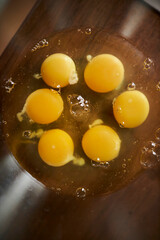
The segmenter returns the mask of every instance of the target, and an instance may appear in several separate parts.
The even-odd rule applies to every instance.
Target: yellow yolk
[[[82,146],[85,153],[91,160],[98,161],[108,161],[112,160],[118,156],[120,148],[121,141],[119,137],[115,131],[111,128],[108,126],[102,125],[98,125],[100,126],[96,126],[88,130],[84,135],[82,139]]]
[[[38,150],[39,154],[43,161],[49,165],[54,166],[56,167],[65,165],[67,163],[72,160],[73,160],[74,145],[72,139],[69,134],[62,130],[58,129],[54,129],[46,132],[42,135],[38,144]]]
[[[76,71],[75,65],[72,59],[68,56],[64,54],[60,53],[55,53],[57,54],[53,54],[46,58],[42,64],[41,69],[41,73],[42,77],[46,84],[54,88],[58,88],[67,86],[70,82],[73,84],[74,84],[74,82],[72,83],[72,79],[74,81],[76,77],[77,76]]]
[[[52,122],[57,120],[60,116],[63,110],[63,101],[60,95],[57,91],[48,89],[39,89],[30,94],[26,101],[25,108],[26,106],[26,112],[30,119],[31,119],[37,123],[44,124],[48,124]]]
[[[149,113],[149,103],[145,95],[139,91],[135,90],[131,91],[126,91],[121,94],[114,100],[113,105],[113,111],[115,118],[120,125],[127,128],[133,128],[138,126],[142,124],[146,119]]]
[[[108,54],[102,54],[92,58],[92,59],[87,65],[85,69],[84,76],[85,81],[89,88],[96,92],[105,93],[113,90],[119,86],[123,80],[124,76],[124,68],[122,62],[116,57],[112,55]]]

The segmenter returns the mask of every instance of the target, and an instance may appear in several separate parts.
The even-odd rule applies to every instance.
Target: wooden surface
[[[108,196],[101,196],[89,197],[83,200],[70,197],[63,197],[48,190],[36,182],[17,165],[13,158],[8,153],[2,133],[0,131],[0,192],[1,196],[0,201],[0,239],[5,240],[15,239],[18,240],[32,239],[63,240],[74,239],[78,240],[83,239],[102,240],[107,239],[112,240],[160,240],[160,173],[159,169],[155,170],[145,171],[132,182],[122,189]],[[123,33],[125,37],[132,41],[132,43],[146,55],[152,57],[156,64],[156,71],[160,72],[160,14],[140,1],[116,0],[109,1],[83,0],[79,0],[75,1],[71,0],[40,0],[35,6],[5,51],[0,59],[0,78],[1,84],[11,76],[12,72],[20,62],[22,56],[39,40],[52,35],[56,32],[68,28],[93,27],[108,29],[110,32]],[[122,31],[123,27],[128,24],[134,31]],[[136,9],[141,9],[138,13]],[[133,29],[136,20],[135,28]]]
[[[6,0],[0,2],[0,23],[1,21],[0,28],[1,41],[0,48],[0,56],[8,44],[9,42],[16,32],[21,24],[23,22],[27,15],[34,5],[36,1],[37,0],[24,0],[23,2],[20,0]]]

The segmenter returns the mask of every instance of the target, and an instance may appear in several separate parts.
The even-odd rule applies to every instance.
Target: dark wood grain
[[[105,240],[103,239],[116,240],[160,240],[160,170],[153,170],[145,171],[134,180],[122,189],[108,196],[102,196],[89,197],[83,200],[58,195],[46,189],[33,180],[31,180],[35,185],[27,191],[25,195],[17,205],[12,207],[12,201],[8,203],[12,216],[6,214],[6,222],[0,226],[0,239],[4,240],[17,239],[15,240],[41,239],[54,240],[82,239]],[[146,55],[154,59],[156,71],[160,73],[160,17],[159,13],[152,9],[141,1],[115,0],[110,1],[84,0],[79,0],[75,1],[71,0],[42,0],[37,2],[35,6],[6,49],[0,59],[0,79],[2,87],[3,82],[11,76],[12,72],[21,62],[21,57],[25,55],[38,40],[53,35],[56,31],[60,31],[67,28],[94,27],[101,29],[105,28],[114,33],[120,34],[122,27],[130,21],[132,17],[131,26],[139,17],[141,21],[137,22],[137,27],[130,36],[124,36]],[[9,192],[10,187],[16,177],[24,175],[27,182],[29,177],[10,156],[1,130],[0,143],[0,193],[1,195],[0,204],[4,203],[3,196],[10,197]],[[145,16],[136,15],[136,9],[141,9],[140,13]],[[1,86],[1,95],[4,90]]]

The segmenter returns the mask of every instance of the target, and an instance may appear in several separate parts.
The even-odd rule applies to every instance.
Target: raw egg
[[[49,165],[56,167],[65,165],[67,163],[72,160],[73,160],[74,145],[72,139],[69,134],[62,130],[58,129],[53,129],[45,132],[41,137],[38,144],[38,150],[39,154],[43,161]]]
[[[74,63],[72,59],[68,56],[64,54],[60,53],[55,53],[46,58],[42,64],[41,69],[41,73],[42,77],[46,84],[54,88],[58,88],[67,86],[69,84],[74,84],[78,81],[78,77],[76,72],[76,68]]]
[[[116,120],[122,127],[129,128],[133,128],[137,127],[143,123],[146,119],[149,113],[149,103],[147,98],[142,92],[135,90],[131,91],[126,91],[121,94],[114,100],[113,105],[113,112]]]
[[[82,147],[86,155],[92,160],[96,161],[100,161],[104,162],[112,160],[118,156],[120,148],[121,142],[121,141],[118,135],[111,127],[104,125],[100,125],[96,126],[93,126],[95,127],[89,129],[84,135],[82,139]]]
[[[54,90],[48,89],[40,89],[35,91],[29,95],[26,101],[25,108],[25,110],[30,119],[37,123],[44,124],[48,124],[52,122],[57,120],[60,116],[63,110],[63,102],[62,98],[58,92]]]
[[[102,55],[98,55],[91,60],[87,65],[85,69],[84,76],[85,81],[88,87],[93,90],[93,91],[102,93],[109,92],[115,89],[122,83],[124,76],[124,68],[122,62],[116,57],[112,55],[108,54],[100,54]]]

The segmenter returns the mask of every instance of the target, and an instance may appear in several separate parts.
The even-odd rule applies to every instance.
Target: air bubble
[[[158,156],[156,157],[160,157],[160,144],[156,144],[153,151],[154,151],[154,153]]]
[[[155,150],[150,149],[150,150],[143,152],[142,153],[140,158],[140,162],[143,168],[147,168],[145,169],[156,167],[158,165],[159,161],[159,160],[155,152],[153,151]]]
[[[44,132],[43,129],[37,129],[37,130],[32,132],[31,130],[25,130],[22,134],[22,136],[29,139],[36,138],[40,138]]]
[[[153,65],[154,65],[153,60],[149,58],[146,58],[144,61],[143,66],[145,67],[142,69],[146,70],[149,70],[152,64]]]
[[[109,168],[110,166],[109,162],[103,162],[99,160],[101,159],[95,161],[91,160],[91,166],[96,167]],[[98,161],[99,161],[99,162],[98,163]]]
[[[96,167],[97,167],[97,163],[95,161],[91,160],[91,166]]]
[[[92,29],[90,28],[86,28],[85,30],[85,34],[88,35],[90,35],[92,33]]]
[[[160,80],[156,86],[157,91],[160,91]]]
[[[127,90],[131,91],[129,90],[135,90],[136,88],[136,86],[134,82],[132,82],[128,84],[127,89]]]
[[[42,41],[44,40],[40,41],[38,45],[40,46],[38,47],[43,47],[45,43]]]
[[[45,39],[41,40],[30,50],[33,52],[41,48],[43,48],[47,46],[48,46],[48,41]]]
[[[148,141],[142,149],[142,152],[145,152],[149,150],[153,150],[156,145],[156,143],[152,141]]]
[[[91,107],[89,101],[84,99],[81,95],[75,94],[71,94],[67,96],[67,100],[69,104],[70,108],[70,113],[72,116],[73,117],[77,120],[83,121],[81,120],[83,120],[87,117],[88,119],[88,116],[91,111]]]
[[[105,162],[100,164],[103,168],[108,168],[110,166],[109,162]]]
[[[5,86],[6,92],[9,93],[12,91],[16,84],[16,82],[15,84],[12,80],[12,78],[10,78],[6,81]]]
[[[22,134],[22,136],[26,138],[30,138],[32,133],[33,132],[29,130],[25,130]]]
[[[123,125],[126,123],[123,122],[121,123],[119,123],[119,127],[122,128],[126,127]]]
[[[158,128],[155,132],[155,136],[157,140],[160,140],[160,128]]]
[[[84,187],[80,187],[76,189],[76,197],[79,198],[85,198],[87,193],[86,189]]]

